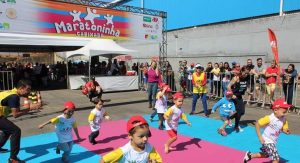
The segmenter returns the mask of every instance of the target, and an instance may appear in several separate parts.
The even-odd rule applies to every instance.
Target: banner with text
[[[100,38],[119,40],[127,40],[131,39],[160,42],[162,38],[162,18],[160,17],[146,15],[114,10],[81,5],[61,2],[30,0],[0,0],[0,33],[7,33],[31,34],[40,35],[49,35],[58,36],[77,37]]]

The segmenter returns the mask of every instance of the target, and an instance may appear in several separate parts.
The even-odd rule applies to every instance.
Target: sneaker
[[[190,112],[189,115],[194,115],[195,113],[194,112]]]
[[[60,149],[58,144],[56,147],[56,154],[60,154]]]
[[[233,121],[229,120],[229,124],[228,124],[231,128],[233,126],[232,122]]]
[[[9,158],[8,161],[8,163],[25,163],[25,161],[18,159],[20,158],[14,158],[16,159]]]
[[[237,127],[235,128],[236,132],[243,132],[244,131],[241,127]]]
[[[153,118],[150,118],[150,122],[153,122]]]
[[[244,157],[243,162],[246,163],[251,160],[251,152],[247,151]]]
[[[0,148],[0,153],[3,153],[8,152],[8,149],[2,148]]]

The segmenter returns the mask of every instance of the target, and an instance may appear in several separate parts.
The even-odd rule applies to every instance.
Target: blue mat
[[[261,147],[260,143],[256,134],[255,128],[251,126],[242,126],[244,132],[236,133],[233,128],[227,126],[226,130],[229,136],[224,137],[217,133],[217,129],[224,123],[220,120],[218,120],[197,116],[188,116],[188,120],[192,123],[192,127],[188,126],[184,121],[180,121],[179,124],[178,133],[183,135],[201,139],[207,141],[217,144],[233,148],[239,150],[244,151],[259,152]],[[277,145],[278,150],[280,155],[283,162],[300,163],[299,155],[300,157],[300,136],[296,135],[286,135],[283,133],[281,133]],[[158,119],[156,115],[153,122],[148,121],[151,127],[158,128]],[[148,120],[150,119],[150,115],[143,116]]]
[[[218,134],[217,130],[222,124],[222,120],[217,120],[196,116],[188,116],[189,122],[190,120],[192,124],[192,128],[180,120],[178,133],[182,135],[188,136],[201,139],[207,141],[217,144],[237,149],[237,150],[246,151],[259,152],[260,144],[257,137],[254,127],[248,126],[242,126],[244,131],[240,133],[236,133],[233,128],[227,127],[228,136],[224,137]],[[55,150],[57,143],[57,139],[56,134],[52,132],[52,133],[31,136],[27,137],[23,137],[21,141],[21,148],[20,152],[18,156],[22,159],[29,163],[52,162],[61,162],[61,155],[56,154]],[[300,136],[296,135],[289,135],[281,134],[278,141],[277,145],[281,159],[285,162],[298,163],[300,162],[298,156],[300,156]],[[71,162],[99,162],[101,156],[94,153],[77,144],[74,144],[70,159]],[[9,157],[9,153],[0,153],[0,163],[5,162]],[[150,126],[156,128],[158,127],[157,118],[155,118],[155,121],[151,123],[149,122]],[[4,148],[9,148],[9,142],[7,142]],[[149,120],[150,116],[148,115],[143,116],[148,120]]]
[[[21,141],[21,148],[18,157],[27,162],[31,163],[57,163],[61,162],[62,151],[61,150],[61,154],[56,154],[56,151],[55,151],[57,143],[57,138],[55,133],[47,133],[49,134],[44,134],[26,137],[23,137]],[[89,151],[81,146],[74,143],[70,158],[70,162],[99,162],[100,158],[100,156],[90,151]],[[8,160],[10,154],[9,152],[7,153],[1,153],[0,156],[1,163],[7,162],[5,161]],[[9,150],[9,141],[5,146],[4,148],[8,148]]]

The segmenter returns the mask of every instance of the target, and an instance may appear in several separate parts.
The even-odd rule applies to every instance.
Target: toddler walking
[[[172,143],[176,141],[177,139],[177,132],[179,120],[182,119],[190,126],[191,126],[191,124],[188,120],[185,114],[182,109],[183,102],[184,96],[182,95],[183,94],[178,92],[173,95],[173,97],[174,105],[167,110],[164,115],[166,129],[170,138],[165,145],[165,153],[169,153],[170,150],[172,150],[174,149],[170,147]]]
[[[284,99],[279,99],[275,100],[272,106],[273,112],[271,115],[268,115],[258,120],[255,126],[256,128],[256,132],[260,142],[262,145],[261,149],[260,147],[261,152],[253,154],[252,153],[248,151],[245,155],[244,159],[244,163],[246,163],[250,160],[254,158],[265,158],[269,157],[272,159],[272,163],[279,163],[280,161],[280,157],[277,148],[276,149],[277,140],[279,136],[281,131],[285,133],[286,134],[290,134],[289,128],[288,127],[288,123],[285,116],[288,110],[291,106],[292,105],[287,104]],[[263,134],[262,135],[260,130],[263,126],[264,128]]]
[[[213,106],[211,114],[212,112],[212,114],[218,109],[216,108],[220,108],[219,112],[221,120],[225,122],[224,123],[218,130],[218,133],[222,135],[223,136],[227,136],[227,134],[225,130],[226,126],[229,125],[230,121],[230,116],[234,114],[236,110],[235,111],[235,106],[233,100],[232,102],[232,97],[233,93],[230,91],[226,91],[225,95],[226,96],[221,99]]]
[[[162,130],[163,130],[164,113],[166,112],[168,106],[167,105],[168,100],[168,96],[171,91],[170,87],[166,84],[164,83],[161,89],[157,94],[156,99],[157,99],[156,101],[155,108],[157,109],[157,113],[159,118],[159,129]]]
[[[88,121],[90,125],[91,131],[92,131],[88,138],[89,138],[89,142],[94,145],[98,143],[95,140],[98,136],[99,135],[100,125],[104,117],[107,120],[111,119],[110,118],[108,114],[104,108],[103,107],[104,101],[98,98],[96,99],[94,99],[95,108],[90,112],[88,119]]]
[[[55,125],[55,131],[58,138],[59,143],[57,147],[58,148],[64,152],[62,157],[62,161],[66,163],[70,162],[69,161],[69,156],[72,150],[73,143],[72,128],[73,128],[78,140],[82,140],[81,139],[79,135],[76,122],[73,116],[75,108],[75,104],[71,101],[68,101],[64,103],[64,105],[63,114],[56,117],[38,126],[41,129],[45,126],[51,123]]]
[[[102,163],[117,163],[115,162],[122,163],[161,163],[162,161],[161,157],[157,151],[155,149],[149,142],[148,144],[148,138],[151,137],[151,133],[147,122],[143,117],[139,115],[135,115],[130,118],[127,123],[127,128],[128,136],[130,140],[127,144],[103,156],[101,161],[99,162]]]

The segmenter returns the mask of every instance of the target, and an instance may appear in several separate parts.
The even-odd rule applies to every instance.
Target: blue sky
[[[144,0],[145,9],[146,8],[164,11],[168,13],[167,25],[167,29],[174,29],[205,24],[224,21],[257,16],[269,14],[278,13],[280,0]],[[300,0],[284,0],[284,11],[299,10],[300,8]],[[140,7],[141,5],[141,0],[133,0],[125,5],[130,5]]]

